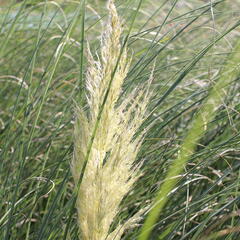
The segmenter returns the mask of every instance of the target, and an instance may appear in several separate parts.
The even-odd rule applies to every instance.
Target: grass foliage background
[[[115,221],[122,221],[149,204],[155,197],[160,186],[164,181],[167,171],[177,156],[179,149],[196,113],[208,95],[210,89],[217,80],[232,77],[227,92],[222,93],[222,103],[198,144],[197,149],[178,178],[177,185],[171,193],[168,202],[153,229],[151,239],[167,240],[178,239],[217,239],[236,240],[240,238],[239,205],[240,150],[239,145],[240,91],[239,74],[232,74],[239,66],[240,52],[231,59],[231,51],[238,50],[240,30],[239,0],[203,1],[199,0],[179,1],[150,0],[116,1],[119,13],[125,21],[125,35],[130,37],[127,43],[133,57],[133,62],[123,90],[129,92],[138,84],[147,81],[155,62],[154,80],[152,84],[154,95],[149,106],[149,116],[145,125],[155,122],[147,135],[138,158],[146,160],[143,166],[144,174],[122,204],[122,212]],[[18,240],[77,239],[76,212],[74,208],[73,180],[70,171],[70,162],[73,150],[72,138],[75,102],[84,106],[84,75],[86,71],[85,45],[88,40],[93,52],[98,53],[100,37],[107,15],[104,1],[87,1],[6,1],[0,1],[0,90],[0,240]],[[136,239],[140,232],[140,226],[132,229],[124,235],[122,239]],[[131,22],[137,13],[131,29]]]

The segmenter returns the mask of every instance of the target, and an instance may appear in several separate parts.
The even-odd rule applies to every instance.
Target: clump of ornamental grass
[[[229,91],[232,82],[235,78],[239,76],[240,72],[239,62],[240,56],[240,40],[236,44],[223,67],[220,72],[219,77],[215,83],[210,90],[208,95],[200,109],[195,115],[193,119],[192,124],[181,146],[176,159],[170,167],[164,182],[161,186],[155,199],[155,201],[146,219],[142,228],[141,234],[139,235],[138,240],[148,240],[151,234],[153,228],[158,218],[167,202],[170,193],[176,185],[178,180],[176,176],[180,175],[184,168],[187,163],[190,159],[196,149],[197,144],[200,139],[204,134],[208,128],[208,124],[216,117],[217,111],[221,105],[225,105],[224,100]],[[205,239],[212,239],[217,237],[220,232],[210,234],[209,238],[205,237]],[[238,26],[239,26],[239,22],[229,29],[229,32]],[[221,36],[217,39],[219,40],[223,37]]]
[[[124,231],[138,222],[140,217],[141,213],[139,212],[123,223],[121,223],[110,233],[110,229],[120,210],[120,205],[124,197],[132,189],[133,185],[140,176],[140,168],[141,164],[136,164],[136,158],[144,136],[144,131],[138,134],[136,134],[144,120],[149,97],[149,87],[144,89],[141,85],[129,94],[124,96],[124,100],[119,100],[122,93],[122,86],[128,72],[131,60],[127,55],[127,49],[122,47],[120,40],[122,29],[122,23],[119,18],[113,1],[109,0],[108,5],[110,16],[105,32],[102,37],[101,48],[99,56],[95,60],[88,47],[88,63],[89,65],[86,77],[87,101],[87,111],[78,108],[77,111],[74,134],[74,154],[72,162],[72,171],[75,183],[81,182],[78,193],[77,200],[78,222],[80,230],[80,238],[86,240],[103,240],[120,239]]]

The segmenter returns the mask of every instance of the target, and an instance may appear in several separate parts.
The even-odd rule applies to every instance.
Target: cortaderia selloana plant
[[[127,49],[121,45],[122,22],[118,16],[116,8],[113,0],[108,0],[108,8],[110,15],[106,30],[102,35],[101,48],[99,56],[94,58],[88,46],[88,70],[86,76],[87,102],[86,111],[79,107],[77,109],[74,133],[74,153],[71,168],[76,186],[80,182],[77,198],[76,206],[78,213],[78,222],[80,230],[80,239],[85,240],[115,240],[120,239],[125,230],[135,225],[140,219],[142,212],[138,212],[123,223],[119,223],[114,229],[110,228],[120,211],[120,205],[123,199],[132,188],[134,184],[141,174],[140,168],[142,163],[136,164],[136,158],[145,134],[146,130],[137,134],[139,128],[145,119],[146,111],[150,96],[149,87],[152,77],[150,77],[147,87],[139,86],[129,94],[124,94],[124,99],[119,97],[123,94],[122,88],[124,80],[128,73],[131,60],[127,55]]]

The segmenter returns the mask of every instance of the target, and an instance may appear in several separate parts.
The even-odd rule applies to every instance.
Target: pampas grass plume
[[[86,77],[87,98],[88,112],[78,109],[75,125],[74,136],[74,154],[72,162],[72,173],[76,184],[78,183],[80,174],[83,170],[84,162],[87,157],[87,163],[77,197],[78,222],[80,229],[80,238],[84,240],[115,240],[120,239],[125,230],[139,221],[141,213],[139,212],[124,223],[119,225],[110,233],[110,227],[120,210],[119,206],[125,195],[129,192],[140,175],[140,164],[135,164],[136,157],[138,153],[145,133],[135,134],[143,122],[150,94],[148,88],[139,87],[126,96],[124,96],[124,100],[120,101],[120,95],[122,95],[122,86],[128,72],[131,59],[128,58],[126,49],[122,49],[120,41],[122,30],[122,23],[118,16],[113,0],[109,0],[108,5],[110,16],[105,32],[102,37],[100,56],[95,60],[88,46],[88,69]],[[92,133],[97,121],[99,121],[98,127],[93,139],[89,155],[88,148]],[[98,116],[101,108],[108,88],[108,94],[99,120]]]

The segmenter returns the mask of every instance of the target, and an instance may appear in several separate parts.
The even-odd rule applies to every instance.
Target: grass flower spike
[[[92,55],[89,49],[88,54],[88,61],[89,65],[86,78],[88,112],[78,109],[77,114],[74,133],[74,140],[75,144],[74,153],[72,164],[72,171],[76,185],[79,180],[80,173],[84,170],[83,178],[79,189],[77,201],[78,219],[82,240],[115,240],[120,239],[124,231],[139,220],[141,213],[138,213],[123,224],[119,224],[111,233],[110,228],[119,211],[120,204],[126,194],[129,192],[140,175],[140,165],[135,163],[136,158],[144,136],[144,132],[138,135],[136,133],[144,119],[149,98],[149,88],[138,87],[130,94],[124,97],[124,101],[119,99],[122,94],[122,86],[128,72],[130,63],[131,62],[127,55],[127,50],[122,48],[120,41],[122,31],[121,22],[119,18],[113,1],[109,0],[108,5],[110,17],[106,30],[102,37],[101,48],[101,53],[96,61]],[[97,129],[92,137],[93,130],[98,122]],[[87,164],[85,169],[82,167],[87,159]],[[88,149],[92,138],[90,153]]]

